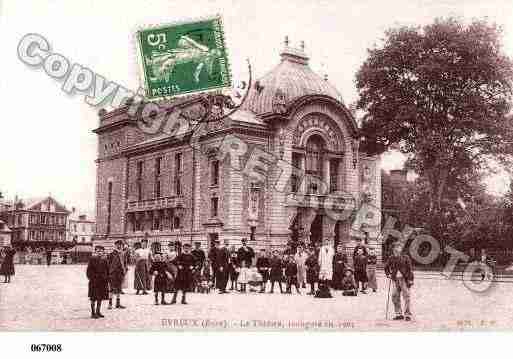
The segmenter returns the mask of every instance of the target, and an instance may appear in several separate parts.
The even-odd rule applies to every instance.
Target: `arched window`
[[[324,139],[318,135],[313,135],[306,141],[306,173],[316,176],[322,179],[323,175],[323,155],[326,147]]]

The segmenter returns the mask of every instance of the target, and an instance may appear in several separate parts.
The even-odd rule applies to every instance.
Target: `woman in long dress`
[[[2,263],[0,267],[0,275],[4,275],[5,278],[4,283],[10,283],[11,279],[11,276],[15,276],[14,261],[13,259],[16,252],[16,250],[11,247],[7,246],[4,251],[4,254]]]
[[[372,248],[369,248],[369,253],[366,271],[367,271],[367,279],[368,281],[367,286],[373,290],[373,293],[377,291],[376,267],[377,263],[377,257],[375,254],[374,248],[370,247]]]
[[[151,279],[149,273],[149,249],[145,248],[142,248],[140,243],[136,243],[134,247],[135,249],[135,259],[134,282],[134,288],[136,291],[136,295],[139,295],[141,290],[143,295],[147,295],[149,293],[146,291],[151,289],[150,287]]]
[[[304,250],[302,246],[299,246],[297,252],[294,257],[298,270],[298,283],[302,288],[306,288],[306,267],[305,263],[307,258],[308,258],[308,255]]]

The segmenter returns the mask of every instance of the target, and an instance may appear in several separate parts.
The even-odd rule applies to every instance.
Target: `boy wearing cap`
[[[109,278],[108,265],[104,253],[104,247],[100,246],[96,246],[87,266],[86,274],[89,281],[88,288],[88,296],[90,300],[91,310],[91,318],[96,319],[104,317],[101,312],[101,308],[102,300],[105,300],[109,298],[108,278]]]
[[[386,276],[390,278],[393,283],[392,300],[395,310],[396,316],[392,319],[397,320],[405,319],[407,321],[411,321],[410,295],[410,291],[413,284],[414,277],[412,267],[411,259],[406,254],[402,254],[402,244],[398,241],[393,244],[392,251],[393,251],[384,268]],[[404,317],[401,306],[401,294],[403,298],[405,307]]]
[[[266,250],[265,248],[262,248],[260,253],[261,253],[257,260],[256,265],[258,271],[262,277],[262,280],[260,293],[265,293],[265,289],[268,281],[269,279],[270,261],[267,255]]]
[[[116,309],[125,309],[125,307],[121,305],[120,300],[120,296],[122,288],[122,285],[126,270],[125,269],[124,260],[122,251],[123,247],[123,241],[117,240],[115,243],[115,247],[109,255],[107,260],[108,264],[109,281],[110,289],[111,293],[116,296]],[[112,309],[112,298],[109,298],[109,309]]]
[[[174,293],[173,298],[171,304],[176,304],[177,295],[179,290],[182,291],[182,295],[181,304],[187,304],[186,299],[186,293],[191,286],[193,278],[193,271],[195,264],[195,259],[191,252],[191,246],[189,243],[185,243],[182,247],[183,252],[175,258],[173,262],[178,267],[178,272],[175,280]]]

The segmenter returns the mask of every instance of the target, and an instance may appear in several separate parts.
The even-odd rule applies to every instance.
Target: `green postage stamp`
[[[231,87],[231,77],[221,17],[217,15],[209,18],[205,18],[194,21],[155,26],[140,29],[137,33],[137,42],[143,80],[147,98],[151,100]]]

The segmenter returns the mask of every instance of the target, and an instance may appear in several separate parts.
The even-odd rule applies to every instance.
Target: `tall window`
[[[111,221],[112,201],[112,196],[113,184],[114,183],[110,182],[108,184],[108,197],[107,216],[107,234],[111,233],[110,232],[111,226]]]
[[[141,201],[143,197],[143,181],[142,183],[143,177],[143,163],[144,162],[140,161],[137,164],[137,175],[136,179],[137,191],[137,195],[138,201]]]
[[[315,176],[322,178],[323,170],[323,161],[324,145],[324,141],[321,137],[317,135],[312,135],[308,140],[306,146],[306,172]]]
[[[162,159],[163,158],[159,157],[155,159],[155,197],[160,199],[161,195],[161,165]]]
[[[211,163],[211,185],[216,186],[219,184],[219,160],[212,160]]]
[[[212,197],[211,200],[211,217],[214,218],[218,217],[218,197]]]
[[[174,181],[175,187],[175,191],[176,195],[181,195],[182,191],[181,192],[181,188],[182,165],[182,153],[176,153],[175,156],[175,177]]]
[[[306,144],[306,173],[310,175],[320,179],[322,182],[323,178],[323,166],[324,160],[323,155],[325,150],[324,141],[319,135],[312,135],[308,140]],[[315,181],[310,181],[308,188],[308,193],[318,193],[318,183]]]
[[[291,192],[295,193],[299,191],[300,180],[299,176],[296,172],[295,174],[296,169],[301,169],[301,155],[297,153],[292,153],[292,166],[294,167],[293,172],[291,176]]]
[[[332,193],[338,191],[338,181],[339,175],[338,177],[339,167],[339,159],[331,159],[329,164],[330,168],[330,173],[329,171],[330,177],[330,192]]]

